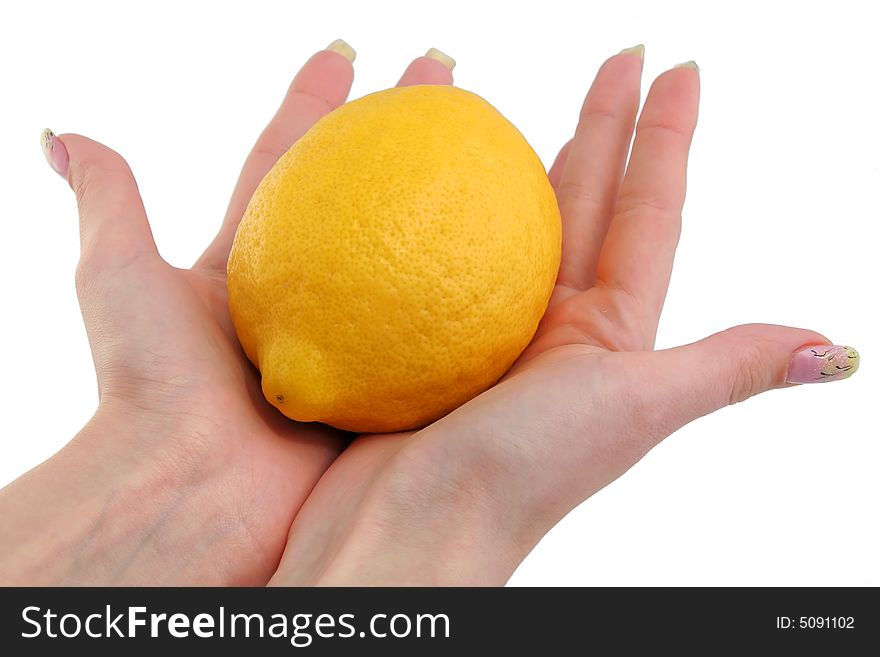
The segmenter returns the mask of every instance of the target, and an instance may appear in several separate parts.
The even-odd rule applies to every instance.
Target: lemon
[[[420,427],[442,416],[496,383],[529,343],[546,308],[560,261],[561,223],[555,196],[539,158],[512,124],[478,95],[450,86],[422,85],[385,90],[343,105],[317,122],[277,163],[257,188],[237,231],[228,264],[228,306],[240,342],[249,359],[261,370],[263,395],[285,415],[298,421],[317,421],[356,432],[390,432]]]

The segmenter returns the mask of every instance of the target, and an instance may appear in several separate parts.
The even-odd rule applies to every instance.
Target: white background
[[[602,59],[625,47],[646,43],[645,83],[676,62],[695,59],[702,69],[702,106],[692,156],[682,238],[657,347],[692,341],[730,325],[758,321],[808,327],[861,350],[862,370],[850,381],[772,392],[695,422],[659,446],[629,473],[582,505],[546,537],[511,580],[516,585],[880,585],[880,476],[878,262],[880,258],[880,121],[876,38],[879,17],[873,3],[736,3],[614,2],[503,2],[384,3],[380,2],[148,3],[14,3],[0,21],[0,210],[0,339],[3,355],[0,486],[58,450],[89,419],[97,400],[89,351],[75,299],[73,275],[79,245],[73,194],[44,163],[37,139],[42,128],[79,132],[106,143],[127,157],[140,183],[160,251],[174,266],[190,265],[216,230],[243,158],[302,61],[340,36],[358,50],[353,98],[393,84],[409,60],[434,45],[457,59],[456,83],[486,97],[519,127],[548,165],[571,133],[583,95]]]

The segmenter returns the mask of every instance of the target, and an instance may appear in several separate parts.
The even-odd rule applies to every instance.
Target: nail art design
[[[60,175],[66,178],[69,161],[69,157],[65,146],[51,130],[47,128],[42,131],[40,140],[42,149],[45,157],[50,166]]]
[[[805,348],[793,354],[789,364],[786,382],[800,384],[833,381],[848,378],[859,368],[859,354],[854,348],[848,346],[828,345],[822,345]]]

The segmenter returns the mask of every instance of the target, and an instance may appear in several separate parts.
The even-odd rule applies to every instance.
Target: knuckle
[[[765,350],[760,342],[753,342],[743,345],[740,339],[732,347],[736,356],[736,361],[730,372],[728,405],[732,405],[744,401],[768,388],[768,377],[765,370],[766,359]]]
[[[84,297],[92,286],[94,278],[94,273],[95,267],[92,258],[81,255],[80,259],[76,267],[74,277],[76,290],[80,298]]]
[[[730,386],[728,405],[732,405],[745,400],[757,393],[756,377],[753,368],[752,364],[747,357],[738,363],[734,370]]]
[[[299,88],[290,90],[277,115],[264,129],[252,151],[252,156],[258,156],[272,162],[279,160],[296,141],[298,136],[292,127],[295,123],[289,119],[294,115],[310,119],[309,123],[313,123],[323,116],[335,109],[336,105],[322,95],[304,88]]]
[[[255,146],[252,152],[253,157],[263,158],[269,162],[275,162],[281,158],[287,150],[287,148],[284,143],[277,139],[266,138],[265,140],[261,139]]]
[[[643,300],[619,281],[610,281],[599,277],[595,284],[604,291],[603,305],[592,305],[585,309],[589,317],[588,328],[593,334],[601,336],[602,343],[609,346],[612,351],[640,351],[653,348],[653,327],[657,323],[651,319],[651,310]]]
[[[130,167],[123,157],[113,151],[109,151],[99,156],[81,163],[71,169],[70,178],[70,183],[82,210],[84,206],[88,204],[88,200],[108,187],[114,188],[119,185],[121,179],[129,182],[133,177]]]
[[[661,138],[670,138],[677,141],[679,140],[690,141],[690,133],[688,129],[680,123],[669,121],[663,121],[655,119],[640,126],[638,131],[643,137],[644,135]]]
[[[145,267],[149,268],[154,261],[144,249],[123,243],[117,244],[112,251],[101,250],[95,240],[90,240],[83,243],[79,260],[75,272],[75,281],[77,292],[82,295],[100,286],[101,293],[105,294],[116,285],[114,281],[122,280],[130,281],[144,273]]]
[[[274,162],[281,158],[295,141],[295,135],[291,134],[290,129],[284,122],[273,120],[263,131],[254,146],[251,153],[251,157],[265,158],[269,162]]]
[[[593,208],[599,210],[605,209],[608,204],[591,186],[580,180],[564,180],[560,182],[557,190],[557,194],[562,205],[586,207]]]
[[[580,117],[581,121],[593,121],[602,120],[610,122],[621,122],[624,118],[624,113],[617,108],[609,105],[610,104],[585,103]]]
[[[71,177],[70,184],[81,209],[83,200],[88,196],[88,191],[93,187],[93,175],[91,167],[87,166],[79,166],[81,167],[71,168]]]
[[[662,218],[671,218],[677,216],[680,220],[680,214],[673,211],[665,201],[643,193],[630,192],[622,194],[619,198],[616,216],[623,217],[633,214],[651,214],[656,215]]]
[[[295,105],[301,111],[307,111],[316,116],[321,116],[335,109],[335,105],[329,101],[326,97],[307,88],[298,88],[291,90],[284,104]]]

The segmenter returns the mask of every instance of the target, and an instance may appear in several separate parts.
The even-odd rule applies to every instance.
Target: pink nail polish
[[[859,367],[859,354],[853,347],[833,345],[817,345],[805,348],[793,354],[789,363],[785,382],[799,384],[816,383],[840,380],[851,376]]]
[[[67,150],[63,143],[51,130],[47,128],[41,133],[41,144],[44,155],[50,166],[60,175],[66,179],[69,161],[69,158]]]

